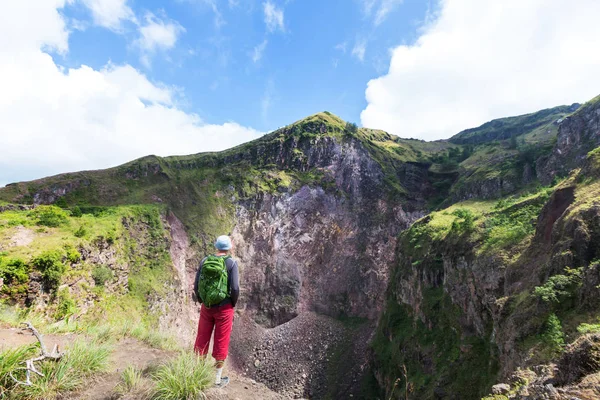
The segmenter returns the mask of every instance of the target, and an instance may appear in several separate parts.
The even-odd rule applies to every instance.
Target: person
[[[197,336],[195,341],[194,352],[206,358],[211,337],[214,329],[213,354],[215,361],[216,373],[215,384],[218,388],[229,384],[229,377],[222,377],[223,367],[227,357],[234,316],[234,311],[239,295],[239,274],[237,262],[229,255],[232,248],[232,242],[229,236],[223,235],[217,238],[215,245],[217,252],[213,255],[205,257],[201,262],[194,283],[194,291],[198,300],[202,304],[199,319]],[[225,288],[225,279],[224,270],[226,270],[226,291]],[[213,272],[217,270],[217,275]],[[222,274],[220,279],[218,274]],[[217,288],[221,285],[221,290]]]

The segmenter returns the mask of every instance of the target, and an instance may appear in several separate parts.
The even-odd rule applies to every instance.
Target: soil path
[[[108,372],[94,381],[89,383],[83,391],[65,396],[65,400],[113,400],[120,399],[137,400],[132,396],[122,397],[114,389],[119,384],[121,372],[131,364],[143,370],[167,360],[176,353],[152,348],[137,340],[130,338],[125,338],[116,344],[110,357],[110,367]],[[242,376],[226,367],[226,375],[230,376],[231,382],[227,387],[222,389],[211,388],[206,392],[208,400],[284,400],[284,397],[270,390],[264,385]],[[0,329],[0,350],[36,342],[35,337],[28,332],[15,328]],[[64,335],[43,335],[45,345],[51,350],[56,343],[62,350],[75,340],[84,336],[73,334]]]
[[[10,247],[26,246],[33,242],[35,235],[33,231],[20,225],[16,227],[15,232],[10,241],[9,246]]]

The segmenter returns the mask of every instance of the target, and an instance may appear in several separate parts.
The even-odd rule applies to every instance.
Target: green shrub
[[[213,380],[213,368],[209,361],[198,356],[191,352],[186,352],[181,354],[164,365],[158,368],[153,377],[156,383],[156,390],[153,398],[156,400],[172,400],[205,398],[204,392],[211,384]]]
[[[562,326],[560,321],[556,314],[550,314],[545,324],[545,329],[543,334],[542,339],[545,345],[551,356],[559,354],[563,349],[565,345],[565,340],[564,334],[562,330]]]
[[[97,286],[104,286],[106,282],[112,279],[113,277],[113,271],[109,268],[105,266],[96,266],[92,271],[92,277],[94,281]]]
[[[451,213],[457,217],[452,224],[451,230],[459,233],[460,234],[466,234],[470,233],[474,230],[474,226],[475,216],[471,210],[464,208],[458,208]]]
[[[542,301],[550,303],[559,303],[562,299],[573,295],[574,291],[582,284],[582,268],[574,269],[568,267],[565,269],[566,275],[561,274],[550,277],[545,284],[534,288],[534,295],[541,299]]]
[[[77,249],[72,246],[67,244],[64,247],[66,254],[66,258],[71,264],[75,264],[81,260],[81,254]]]
[[[65,209],[69,206],[68,205],[64,197],[60,197],[60,198],[56,200],[53,204],[54,205],[63,209]]]
[[[355,134],[358,132],[358,128],[357,124],[351,122],[347,122],[345,126],[345,131],[349,134]]]
[[[23,260],[16,258],[6,260],[0,257],[0,276],[4,281],[4,285],[8,285],[21,284],[27,282],[29,278],[28,272],[28,268],[26,264]]]
[[[71,216],[76,217],[81,217],[83,214],[79,206],[74,206],[71,210]]]
[[[600,324],[594,324],[582,323],[577,327],[577,331],[582,334],[595,333],[600,333]]]
[[[74,236],[80,238],[81,238],[87,235],[88,232],[84,225],[82,225],[74,232]]]
[[[32,259],[32,265],[42,273],[42,277],[48,288],[48,290],[56,289],[59,285],[66,270],[66,266],[63,262],[63,254],[59,251],[55,250],[53,251],[46,251]]]
[[[60,208],[55,206],[38,206],[32,212],[31,210],[30,216],[35,220],[38,225],[50,227],[57,227],[68,223],[68,216],[66,212]]]
[[[58,292],[58,304],[57,309],[55,315],[55,319],[59,320],[68,317],[72,315],[76,312],[77,308],[75,300],[71,296],[68,288],[64,288]]]
[[[111,230],[107,232],[106,236],[101,236],[98,238],[105,239],[108,244],[112,244],[115,243],[118,237],[117,233],[115,229],[111,229]]]

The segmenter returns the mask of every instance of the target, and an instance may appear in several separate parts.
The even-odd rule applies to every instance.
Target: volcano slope
[[[594,267],[596,239],[587,205],[594,205],[596,153],[588,153],[600,144],[597,98],[581,107],[574,105],[492,123],[437,143],[401,139],[381,131],[355,127],[324,111],[226,152],[162,158],[152,155],[112,169],[59,175],[30,182],[12,184],[0,190],[1,206],[3,259],[22,258],[24,274],[8,278],[19,284],[1,288],[5,300],[29,305],[59,319],[70,313],[83,320],[109,316],[113,306],[123,308],[150,327],[176,333],[183,343],[192,339],[197,313],[189,291],[198,263],[218,234],[231,232],[241,267],[242,290],[234,331],[230,363],[239,371],[290,397],[333,398],[361,397],[372,398],[416,398],[478,398],[489,392],[494,381],[508,379],[517,368],[558,360],[563,348],[561,343],[536,351],[557,335],[565,340],[576,339],[580,322],[593,327],[594,286],[583,284]],[[64,274],[50,283],[34,257],[57,246],[61,252]],[[36,228],[40,222],[63,212],[58,225]],[[26,236],[23,229],[33,235],[33,246],[14,246]],[[588,232],[590,246],[581,249],[579,231]],[[63,300],[70,297],[73,307],[59,314]],[[572,257],[560,265],[555,259],[569,250]],[[70,248],[82,255],[77,261],[67,259]],[[560,278],[569,282],[565,287],[554,285]]]

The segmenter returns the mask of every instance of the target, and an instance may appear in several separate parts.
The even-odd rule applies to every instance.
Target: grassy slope
[[[576,104],[571,106],[561,106],[543,110],[534,113],[518,116],[498,119],[485,123],[479,127],[465,130],[455,135],[449,139],[450,142],[458,144],[469,144],[473,145],[491,142],[493,141],[510,139],[512,137],[520,136],[536,130],[539,128],[550,125],[575,111],[580,106]]]
[[[160,296],[166,292],[168,286],[174,279],[163,226],[160,216],[164,211],[158,206],[149,205],[145,206],[124,206],[93,209],[79,217],[68,216],[59,226],[51,227],[39,225],[32,211],[12,211],[0,213],[0,271],[6,282],[0,290],[0,301],[11,303],[25,301],[24,296],[27,291],[29,276],[43,272],[34,260],[45,254],[58,254],[57,263],[61,265],[57,286],[61,289],[51,289],[44,315],[51,319],[61,319],[79,313],[79,306],[84,302],[92,301],[96,305],[80,318],[86,323],[111,322],[115,324],[136,323],[148,327],[156,325],[158,316],[148,312],[149,296]],[[115,253],[110,265],[97,264],[93,259],[82,257],[80,252],[97,252],[99,248],[106,248],[109,255]],[[26,279],[15,279],[9,264],[14,264],[13,260],[20,260],[23,266],[19,269],[27,275]],[[118,275],[123,268],[128,271],[128,285],[124,288],[117,285]],[[14,243],[15,236],[19,231],[29,237],[25,243]],[[47,207],[59,213],[70,214],[55,207]],[[124,227],[124,221],[128,221],[128,226]]]
[[[530,114],[491,121],[477,128],[466,130],[450,138],[449,142],[471,147],[472,151],[471,156],[460,163],[460,177],[451,189],[452,197],[459,197],[488,181],[496,179],[509,182],[518,189],[522,188],[525,183],[523,179],[525,169],[528,167],[535,181],[535,161],[541,156],[549,153],[556,140],[558,129],[558,121],[563,119],[574,111],[578,105],[557,107]],[[496,197],[510,193],[495,193]]]

